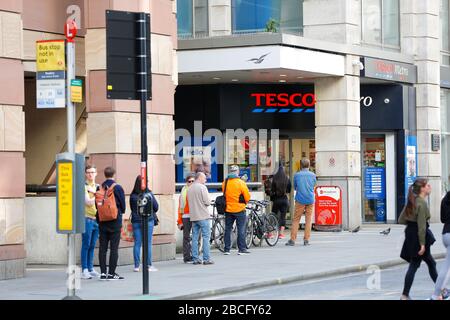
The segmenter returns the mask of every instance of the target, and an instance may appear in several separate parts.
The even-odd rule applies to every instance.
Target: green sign
[[[71,82],[71,86],[80,86],[81,88],[82,84],[82,80],[80,79],[72,79]]]

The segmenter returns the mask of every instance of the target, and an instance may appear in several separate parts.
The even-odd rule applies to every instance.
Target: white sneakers
[[[92,275],[90,273],[88,269],[84,269],[81,275],[81,279],[92,279]]]
[[[158,271],[158,269],[152,265],[153,266],[148,267],[148,271],[150,272],[154,272]],[[135,272],[140,272],[140,268],[138,267],[136,267],[132,270]]]
[[[100,274],[93,269],[93,270],[89,272],[92,277],[97,277],[95,278],[100,277]]]

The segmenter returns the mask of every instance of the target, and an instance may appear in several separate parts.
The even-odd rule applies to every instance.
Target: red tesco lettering
[[[315,94],[311,93],[304,94],[298,93],[291,94],[283,93],[278,94],[274,93],[252,93],[251,96],[255,98],[256,107],[266,106],[269,107],[286,107],[290,106],[295,107],[313,107],[316,102],[316,98]]]

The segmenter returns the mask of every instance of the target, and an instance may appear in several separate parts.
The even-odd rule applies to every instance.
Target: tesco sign
[[[316,102],[316,98],[315,94],[311,93],[294,93],[290,94],[286,93],[251,93],[250,95],[255,101],[253,112],[256,113],[260,113],[264,112],[268,113],[281,112],[279,113],[294,112],[314,112],[314,107]]]

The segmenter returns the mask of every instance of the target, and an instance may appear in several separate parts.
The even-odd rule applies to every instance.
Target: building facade
[[[140,173],[140,158],[139,101],[108,100],[106,96],[106,41],[105,10],[114,10],[151,13],[151,30],[153,93],[153,100],[148,102],[149,182],[161,205],[160,224],[155,230],[154,243],[154,260],[175,258],[174,175],[173,165],[174,107],[173,96],[177,82],[176,51],[177,47],[176,26],[176,2],[169,0],[146,1],[142,0],[121,1],[99,0],[45,0],[41,1],[21,0],[0,0],[0,149],[0,280],[24,276],[26,263],[49,264],[67,264],[67,238],[56,233],[56,211],[55,194],[26,194],[26,185],[46,185],[55,183],[55,155],[65,151],[67,136],[65,109],[36,109],[36,40],[64,39],[64,24],[68,18],[75,19],[79,29],[76,39],[76,76],[83,80],[84,103],[77,105],[77,138],[76,151],[86,155],[87,162],[97,165],[99,183],[104,180],[103,169],[108,165],[116,168],[117,181],[122,184],[127,195],[131,193],[136,176]],[[132,259],[132,243],[121,242],[119,263],[129,264]],[[79,256],[80,240],[78,236],[77,241],[77,255]],[[128,208],[125,217],[130,213]]]
[[[229,164],[239,164],[251,182],[262,182],[281,164],[291,178],[299,168],[300,159],[305,157],[310,159],[321,185],[338,185],[343,193],[343,227],[348,230],[364,223],[395,223],[404,204],[408,186],[419,176],[427,178],[433,189],[429,202],[433,221],[438,221],[440,200],[448,185],[449,156],[447,104],[448,98],[449,17],[448,0],[306,0],[298,1],[189,0],[178,3],[179,81],[175,97],[175,124],[178,138],[186,129],[194,138],[203,141],[195,146],[212,159],[218,153],[223,152],[223,163],[209,166],[207,159],[198,164],[198,152],[181,139],[177,139],[177,181],[181,182],[188,171],[204,166],[210,168],[212,182],[222,180]],[[231,136],[225,138],[219,147],[207,133],[214,129],[224,132],[237,128],[244,130],[279,129],[279,139],[270,142],[265,136]],[[300,97],[313,94],[316,102],[310,107]],[[265,165],[263,160],[269,153],[276,165]],[[194,121],[202,121],[204,131],[195,131]],[[243,146],[242,155],[237,152],[239,144]]]

